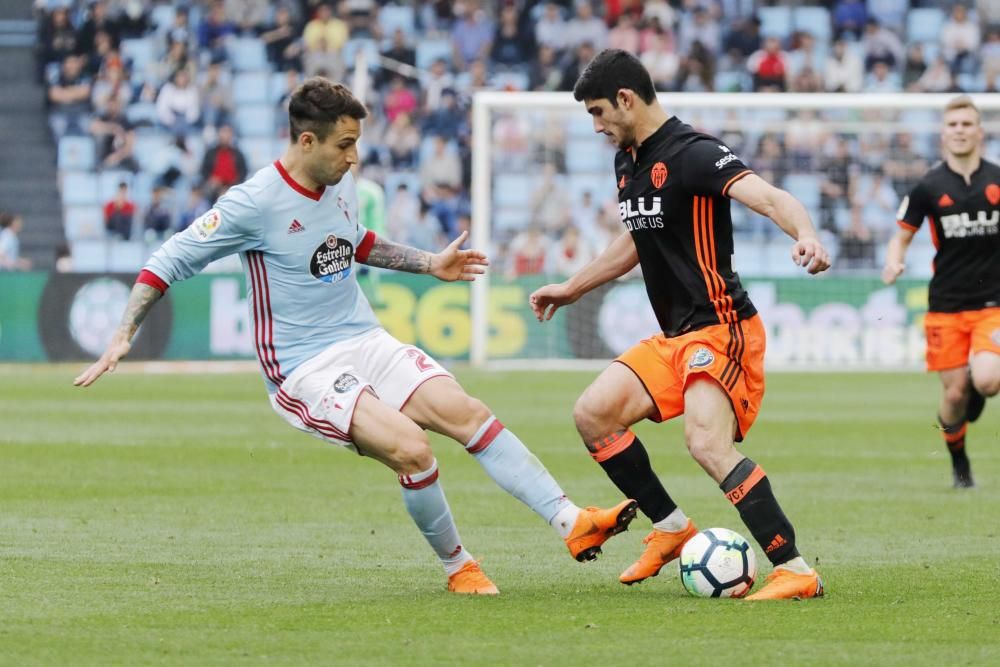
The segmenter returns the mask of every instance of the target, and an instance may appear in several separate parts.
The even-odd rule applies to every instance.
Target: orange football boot
[[[797,574],[785,568],[777,567],[767,578],[765,586],[757,592],[744,598],[748,600],[804,599],[824,596],[824,588],[822,580],[814,569],[808,574]]]
[[[573,527],[569,537],[565,538],[565,542],[572,556],[579,562],[595,560],[601,552],[601,545],[611,537],[626,530],[631,521],[635,518],[638,508],[638,503],[630,498],[610,509],[591,507],[582,509]]]
[[[482,595],[499,595],[499,590],[484,573],[479,566],[478,561],[469,561],[469,562],[457,572],[449,576],[448,583],[448,591],[459,594]]]
[[[662,567],[679,556],[684,545],[699,531],[689,518],[686,527],[679,531],[671,532],[655,529],[646,536],[643,541],[647,546],[640,558],[620,575],[620,582],[629,585],[640,582],[650,577],[657,576]]]

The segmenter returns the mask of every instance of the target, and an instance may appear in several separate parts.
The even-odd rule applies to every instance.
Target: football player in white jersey
[[[478,400],[468,395],[450,373],[418,348],[398,342],[380,326],[357,283],[354,263],[434,276],[443,281],[474,280],[489,263],[482,252],[461,249],[465,233],[436,255],[392,242],[365,229],[358,220],[357,198],[349,167],[358,162],[357,143],[367,111],[347,88],[316,76],[294,91],[289,104],[290,144],[281,158],[226,194],[186,230],[170,238],[151,258],[136,280],[121,325],[103,356],[73,381],[76,386],[89,386],[128,353],[131,340],[146,314],[172,283],[190,277],[218,258],[239,253],[248,281],[248,299],[255,347],[272,407],[292,426],[381,462],[398,474],[405,507],[441,561],[448,576],[448,589],[456,593],[496,595],[497,589],[462,544],[438,478],[438,467],[424,430],[441,433],[461,443],[499,486],[534,510],[558,532],[577,561],[595,559],[606,539],[626,529],[638,505],[629,499],[610,509],[581,508],[572,503],[538,459]]]

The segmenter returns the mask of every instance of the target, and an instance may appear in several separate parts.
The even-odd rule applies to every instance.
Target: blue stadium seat
[[[910,6],[910,0],[867,0],[868,15],[875,18],[883,25],[901,31],[904,26],[904,22]]]
[[[275,127],[275,109],[269,105],[249,105],[237,108],[235,114],[235,127],[240,137],[270,137],[274,135]]]
[[[156,108],[155,103],[151,102],[136,102],[129,105],[126,109],[126,117],[130,123],[134,124],[141,123],[147,123],[155,126],[157,121]]]
[[[530,211],[527,207],[521,207],[517,208],[504,208],[494,209],[491,214],[491,222],[492,230],[494,235],[501,232],[515,232],[525,228],[529,225],[531,216]]]
[[[102,240],[79,240],[71,243],[71,255],[74,272],[107,272],[108,241]]]
[[[498,208],[505,207],[513,208],[526,206],[536,186],[536,178],[518,172],[517,174],[497,174],[494,180],[493,201],[494,206]]]
[[[165,34],[173,24],[176,13],[175,7],[170,4],[159,4],[153,7],[151,14],[151,20],[156,32],[160,34]]]
[[[907,16],[906,35],[907,41],[912,42],[938,41],[946,18],[944,11],[938,8],[918,8],[911,9]]]
[[[248,137],[239,141],[238,147],[244,154],[247,160],[249,173],[252,173],[270,164],[280,156],[279,148],[275,139],[267,137]]]
[[[98,195],[98,183],[96,174],[89,172],[81,172],[71,171],[62,173],[62,179],[61,196],[64,206],[79,205],[90,205],[99,204]]]
[[[95,165],[95,143],[93,138],[88,136],[63,136],[58,142],[58,169],[63,170],[74,170],[85,171],[93,169]]]
[[[149,133],[137,133],[133,152],[141,170],[156,172],[161,168],[163,161],[161,156],[171,141],[171,136],[161,132],[151,132]]]
[[[416,51],[416,66],[421,69],[427,69],[435,60],[442,59],[449,63],[452,63],[452,45],[450,41],[446,39],[423,39],[417,44]]]
[[[374,39],[362,39],[350,39],[345,43],[341,53],[345,63],[350,68],[354,68],[357,56],[360,51],[364,51],[366,57],[368,69],[373,69],[378,67],[378,59],[380,55],[378,45]]]
[[[247,104],[269,103],[273,101],[269,96],[271,72],[265,70],[236,72],[232,82],[233,100],[236,106]]]
[[[108,170],[101,172],[98,176],[98,196],[99,200],[102,204],[112,199],[116,194],[120,183],[124,182],[128,185],[130,192],[130,196],[132,196],[131,187],[132,189],[133,173],[122,170]]]
[[[814,174],[801,174],[793,173],[786,176],[782,184],[782,188],[789,192],[805,205],[814,216],[819,211],[820,198],[820,180],[818,176]]]
[[[131,68],[133,72],[140,73],[145,71],[149,65],[158,59],[158,42],[151,37],[142,37],[144,38],[125,39],[121,40],[120,47],[120,52],[123,59],[127,62],[131,63]]]
[[[617,192],[611,163],[607,162],[605,171],[592,173],[576,173],[568,175],[567,188],[572,201],[582,200],[584,192],[590,192],[593,202],[597,204],[616,197]]]
[[[397,29],[400,29],[410,38],[414,37],[416,30],[415,12],[413,7],[405,5],[386,5],[381,8],[378,13],[377,22],[382,32],[383,37],[387,39],[391,39]]]
[[[715,92],[745,92],[751,89],[748,85],[748,76],[745,72],[737,71],[720,71],[715,74]]]
[[[399,185],[403,184],[407,185],[409,192],[417,196],[420,196],[421,187],[419,175],[414,172],[409,172],[401,171],[399,172],[387,172],[384,178],[384,188],[387,199],[387,203],[391,203],[392,199],[395,195]]]
[[[986,88],[986,80],[983,74],[960,73],[957,77],[957,84],[964,92],[983,92]]]
[[[146,244],[142,241],[134,241],[111,240],[108,245],[107,270],[113,272],[121,272],[128,273],[137,272],[141,269],[147,258]]]
[[[606,148],[603,142],[597,142],[592,139],[569,140],[566,146],[566,160],[567,170],[571,172],[593,172],[608,168],[613,162],[613,155],[610,148]]]
[[[265,47],[262,41],[253,37],[235,37],[227,40],[226,47],[230,62],[235,70],[240,71],[258,70],[267,69],[269,65],[267,60]]]
[[[792,9],[792,26],[794,30],[807,32],[811,34],[820,42],[829,42],[832,31],[830,12],[823,6],[802,6]]]
[[[792,18],[791,9],[788,7],[774,6],[776,7],[763,7],[759,9],[757,13],[761,21],[761,35],[765,37],[777,37],[783,40],[787,38],[792,32]]]
[[[64,226],[66,239],[72,242],[83,239],[100,239],[104,237],[105,231],[102,208],[98,205],[88,205],[84,206],[68,206],[64,208]]]

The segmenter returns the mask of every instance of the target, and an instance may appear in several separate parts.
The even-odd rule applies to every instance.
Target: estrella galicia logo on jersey
[[[689,368],[704,368],[711,365],[714,361],[714,356],[712,352],[706,348],[699,348],[689,360],[688,364]]]
[[[1000,185],[994,183],[987,186],[985,190],[985,194],[987,199],[991,205],[995,206],[1000,203]]]
[[[322,281],[333,284],[350,276],[354,249],[353,245],[345,239],[341,239],[332,234],[327,236],[323,244],[316,249],[310,262],[310,271],[314,277]]]
[[[219,228],[221,224],[221,216],[218,210],[214,209],[210,209],[190,225],[193,235],[200,241],[204,241],[211,237]]]
[[[656,162],[652,168],[650,176],[653,186],[658,189],[661,188],[667,179],[668,175],[668,170],[666,166],[663,162]]]
[[[352,388],[359,384],[359,380],[353,375],[349,373],[342,373],[335,381],[333,386],[336,393],[346,393]]]

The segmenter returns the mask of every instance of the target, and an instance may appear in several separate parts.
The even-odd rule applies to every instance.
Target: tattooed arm
[[[162,296],[161,291],[149,285],[141,283],[136,283],[133,288],[124,314],[120,325],[103,355],[86,370],[74,380],[74,385],[86,387],[91,385],[102,375],[106,372],[113,372],[119,360],[129,352],[131,347],[131,339],[135,334],[146,315],[152,307]]]
[[[414,273],[428,273],[444,281],[470,281],[475,280],[476,275],[484,273],[488,261],[484,253],[473,250],[462,250],[460,247],[467,237],[468,233],[464,232],[440,253],[431,253],[408,246],[399,244],[377,237],[363,263],[370,266]]]

